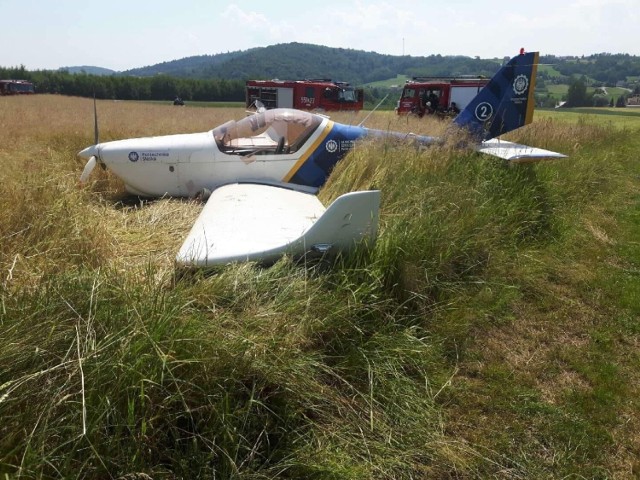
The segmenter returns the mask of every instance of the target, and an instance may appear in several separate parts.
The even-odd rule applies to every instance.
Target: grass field
[[[405,85],[406,81],[411,78],[406,75],[398,74],[395,78],[391,78],[383,81],[371,82],[364,85],[364,87],[377,88],[383,88],[398,87],[400,90]]]
[[[546,73],[549,77],[559,77],[563,75],[559,72],[559,71],[555,69],[554,65],[539,65],[538,67],[538,71],[542,73],[542,72]]]
[[[124,195],[120,181],[98,168],[87,187],[76,184],[83,166],[76,153],[93,142],[93,105],[88,99],[40,95],[27,98],[0,97],[0,417],[0,475],[4,478],[154,478],[471,479],[639,478],[640,474],[640,222],[637,205],[640,198],[640,126],[625,116],[538,111],[533,124],[509,135],[509,139],[569,154],[563,161],[513,166],[459,148],[456,135],[444,146],[423,151],[400,143],[363,142],[338,166],[319,195],[325,202],[346,191],[369,188],[382,189],[381,226],[376,246],[330,264],[299,265],[286,258],[267,269],[250,264],[231,265],[214,273],[183,275],[174,270],[173,257],[203,205],[184,199],[141,200]],[[101,140],[207,130],[229,119],[245,116],[243,108],[184,108],[143,103],[98,101]],[[368,126],[447,136],[447,124],[435,120],[398,117],[391,112],[375,112]],[[339,121],[357,123],[366,113],[333,115]]]
[[[546,92],[559,101],[563,98],[565,98],[569,90],[569,85],[565,84],[548,84],[546,87]],[[613,99],[614,103],[616,102],[621,95],[629,95],[629,90],[621,88],[615,87],[608,87],[606,88],[608,99]],[[587,94],[590,95],[596,91],[595,87],[587,87]]]
[[[244,108],[245,104],[244,102],[216,102],[194,101],[186,101],[184,105],[189,107],[210,108]],[[146,101],[140,103],[147,103],[159,105],[169,105],[173,106],[173,101]]]
[[[640,108],[631,107],[625,108],[593,108],[583,107],[581,108],[563,108],[552,110],[541,109],[536,111],[534,115],[536,119],[552,119],[570,123],[598,125],[611,127],[615,129],[628,129],[630,134],[640,128]]]

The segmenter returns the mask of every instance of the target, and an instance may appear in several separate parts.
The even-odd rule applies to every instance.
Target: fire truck
[[[304,110],[334,111],[339,110],[362,110],[364,96],[362,88],[356,88],[345,82],[338,82],[327,79],[313,79],[290,81],[274,79],[276,80],[250,80],[246,82],[246,107],[252,107],[258,99],[267,109],[280,108],[294,108]]]
[[[25,80],[0,80],[0,95],[34,94],[35,92],[34,86],[32,83]]]
[[[481,76],[465,77],[416,77],[406,82],[400,99],[397,103],[396,110],[397,114],[408,114],[412,113],[421,116],[425,114],[456,114],[467,106],[467,105],[490,80]]]

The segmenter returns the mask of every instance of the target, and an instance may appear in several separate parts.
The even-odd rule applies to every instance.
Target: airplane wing
[[[252,261],[270,262],[287,253],[296,256],[312,251],[323,253],[328,252],[347,251],[363,240],[374,240],[376,234],[380,195],[379,191],[364,191],[348,193],[339,197],[326,209],[315,195],[274,186],[257,184],[231,184],[220,187],[212,193],[177,255],[176,262],[184,266],[203,267],[225,264],[238,261]]]
[[[519,163],[532,162],[547,159],[551,159],[566,158],[567,156],[559,153],[543,149],[510,142],[494,138],[494,139],[483,141],[477,149],[480,152],[499,157],[507,160],[512,163]]]

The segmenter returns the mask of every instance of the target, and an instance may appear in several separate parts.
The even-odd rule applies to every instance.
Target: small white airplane
[[[94,144],[78,153],[87,163],[79,180],[86,182],[96,164],[101,164],[122,179],[128,192],[145,197],[175,196],[208,198],[207,203],[175,259],[180,265],[203,267],[248,260],[271,261],[286,253],[301,255],[312,251],[327,253],[350,250],[358,242],[375,240],[380,191],[351,192],[338,198],[326,210],[314,195],[326,180],[336,163],[348,153],[359,139],[372,136],[406,138],[425,146],[439,143],[439,138],[368,129],[334,122],[325,116],[298,110],[281,108],[270,110],[263,109],[238,121],[229,121],[208,132],[130,139],[101,143]],[[530,123],[533,117],[535,77],[539,53],[521,53],[502,67],[469,105],[454,119],[454,123],[469,130],[478,141],[477,150],[515,162],[565,157],[557,153],[498,140],[497,136]]]

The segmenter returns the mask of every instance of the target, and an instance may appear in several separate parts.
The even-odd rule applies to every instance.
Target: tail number
[[[493,107],[490,103],[486,102],[481,102],[483,103],[478,104],[475,110],[475,115],[477,119],[483,122],[489,120],[493,115]]]

